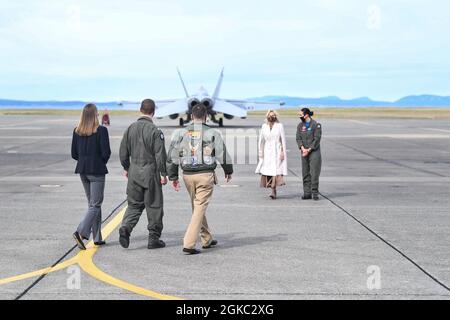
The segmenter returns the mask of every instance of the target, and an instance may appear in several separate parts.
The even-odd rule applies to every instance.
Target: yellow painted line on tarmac
[[[78,254],[78,263],[81,269],[93,277],[101,281],[137,294],[161,300],[180,300],[181,298],[165,295],[149,290],[133,285],[119,279],[117,279],[99,269],[93,262],[93,258],[98,249],[91,241],[87,246],[87,250],[83,251]],[[120,213],[116,215],[112,221],[102,230],[102,235],[106,238],[118,227],[122,220],[126,210],[125,207]]]
[[[24,280],[35,277],[61,270],[66,268],[72,265],[76,264],[78,259],[75,257],[59,264],[54,267],[50,267],[42,269],[32,272],[28,273],[3,279],[0,279],[0,285],[2,285],[18,281]]]
[[[94,245],[93,241],[91,241],[86,245],[87,251],[81,251],[74,257],[53,267],[49,267],[32,272],[8,278],[0,279],[0,285],[2,285],[50,273],[64,269],[72,265],[77,264],[81,267],[81,269],[94,278],[103,282],[131,292],[152,298],[162,300],[182,300],[182,298],[163,294],[143,288],[139,287],[116,278],[102,271],[94,264],[93,259],[99,248]],[[107,239],[111,234],[120,224],[127,208],[125,206],[102,230],[103,239]]]
[[[181,298],[176,297],[162,294],[136,286],[116,278],[115,278],[99,269],[93,262],[93,256],[97,249],[93,249],[88,251],[80,257],[80,261],[78,263],[82,270],[89,274],[91,276],[101,281],[134,293],[156,299],[163,300],[181,300]]]

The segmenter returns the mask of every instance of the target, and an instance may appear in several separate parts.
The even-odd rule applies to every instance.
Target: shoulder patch
[[[160,139],[163,140],[165,139],[165,137],[163,133],[159,128],[158,130],[160,134]]]

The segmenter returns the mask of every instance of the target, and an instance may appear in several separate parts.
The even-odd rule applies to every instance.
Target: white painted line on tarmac
[[[425,130],[435,131],[439,132],[450,133],[450,130],[443,129],[433,128],[421,128]]]
[[[321,177],[321,181],[331,183],[358,183],[356,182],[365,183],[415,183],[445,183],[450,182],[450,177],[422,177],[418,176],[396,177],[389,176],[373,177],[351,177],[348,176],[344,177],[334,176],[332,177]],[[80,180],[79,176],[75,175],[73,176],[14,176],[0,177],[0,182],[33,182],[41,184],[50,184],[62,182],[79,182]],[[251,182],[259,185],[259,180],[257,175],[253,176],[238,176],[232,178],[235,183]],[[120,175],[113,175],[109,174],[106,179],[107,182],[122,182],[126,185],[126,179]],[[299,179],[293,176],[289,176],[284,178],[289,182],[300,183]]]
[[[375,125],[375,124],[363,121],[351,119],[347,120],[348,121],[354,123],[366,125],[371,126]]]
[[[36,130],[45,130],[49,128],[47,127],[0,127],[0,130],[15,130],[19,131],[24,130],[22,131],[27,130],[33,131]]]

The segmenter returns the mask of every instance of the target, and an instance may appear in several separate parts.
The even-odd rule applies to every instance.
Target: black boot
[[[300,198],[303,200],[311,200],[312,199],[312,195],[308,194],[310,195],[307,194],[305,194]]]
[[[192,249],[183,248],[183,252],[188,254],[190,255],[194,255],[199,254],[202,252],[194,248]]]
[[[314,194],[313,196],[313,200],[316,201],[320,200],[319,199],[319,195],[318,194]]]
[[[122,226],[119,230],[119,241],[120,245],[124,248],[128,248],[130,243],[130,233],[126,227]]]
[[[79,249],[82,250],[86,250],[86,248],[83,242],[82,237],[78,232],[75,232],[73,235],[73,237],[75,240]]]
[[[157,239],[149,239],[148,245],[148,249],[155,249],[164,248],[166,245],[164,241]]]
[[[218,241],[216,240],[212,240],[209,245],[204,246],[201,248],[206,249],[208,249],[213,247],[214,246],[218,245]]]

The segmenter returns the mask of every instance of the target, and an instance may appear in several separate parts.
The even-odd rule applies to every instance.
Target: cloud
[[[371,5],[367,10],[367,16],[368,14],[366,26],[370,30],[377,31],[381,30],[382,24],[382,13],[381,8],[377,5]]]
[[[76,31],[80,31],[81,29],[81,9],[79,5],[72,5],[68,7],[67,12],[67,27],[71,30]]]
[[[174,66],[179,65],[185,75],[188,86],[194,88],[202,84],[214,88],[218,71],[223,65],[227,68],[223,92],[242,97],[277,92],[295,94],[300,89],[339,95],[342,89],[357,90],[352,80],[359,79],[361,89],[353,95],[370,95],[365,78],[373,80],[369,90],[392,91],[399,86],[423,87],[423,92],[446,85],[444,79],[425,81],[421,75],[429,75],[433,61],[447,73],[450,66],[450,21],[447,16],[450,6],[450,1],[439,0],[432,6],[424,0],[286,0],[281,2],[274,0],[219,1],[199,0],[127,0],[26,0],[16,1],[0,0],[0,97],[11,97],[13,91],[33,97],[37,91],[40,97],[51,98],[57,93],[61,96],[80,98],[85,94],[93,98],[97,94],[107,97],[113,94],[120,96],[139,95],[150,88],[161,98],[176,96],[180,93]],[[417,77],[409,76],[411,70],[417,73]],[[400,72],[389,73],[393,66]]]

